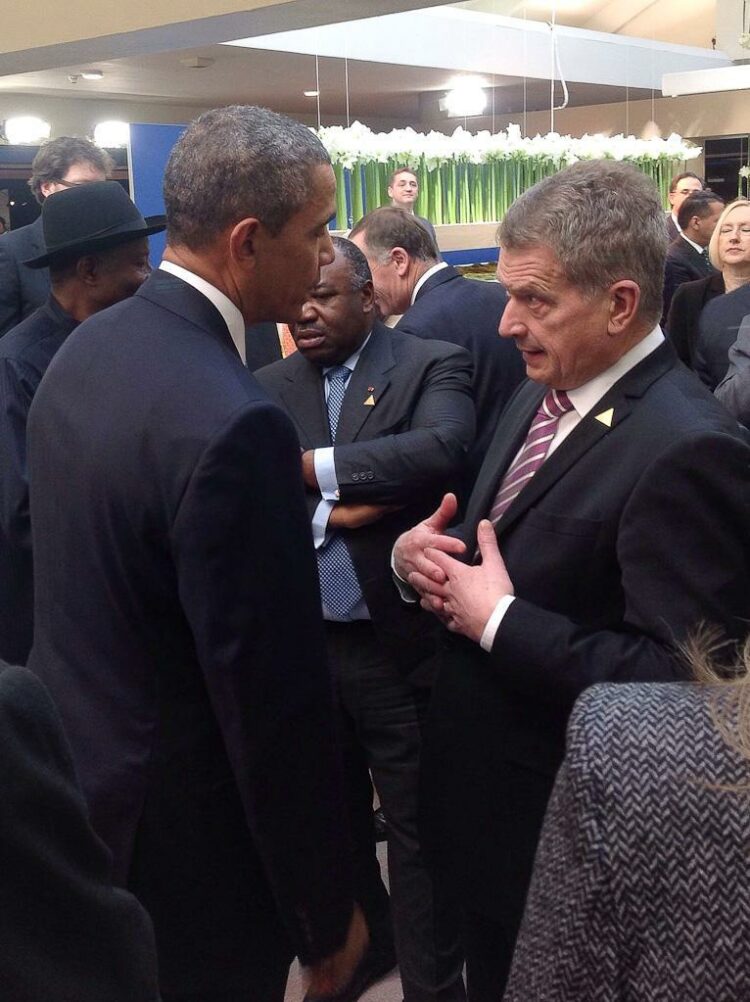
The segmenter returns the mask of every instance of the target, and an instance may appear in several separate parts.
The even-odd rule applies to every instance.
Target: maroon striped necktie
[[[552,441],[556,433],[559,420],[563,414],[572,409],[573,405],[565,391],[550,389],[545,395],[532,421],[523,446],[504,476],[492,505],[489,516],[490,521],[495,524],[545,461]]]

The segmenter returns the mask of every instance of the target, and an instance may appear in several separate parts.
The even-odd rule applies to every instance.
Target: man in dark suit
[[[676,239],[681,231],[678,221],[678,212],[685,198],[694,193],[704,189],[704,180],[692,172],[682,172],[671,179],[668,197],[670,208],[665,217],[668,238],[670,242]]]
[[[291,955],[310,965],[313,992],[340,988],[358,961],[367,937],[360,911],[353,908],[350,859],[315,567],[295,434],[287,416],[269,401],[243,363],[245,325],[272,318],[293,320],[332,252],[327,224],[334,207],[334,177],[326,151],[308,128],[267,110],[236,106],[205,113],[187,128],[171,153],[163,181],[169,241],[162,264],[133,297],[85,321],[54,357],[30,409],[28,438],[35,600],[34,643],[29,665],[46,681],[61,710],[95,828],[113,852],[116,880],[134,891],[154,919],[163,999],[281,1002]]]
[[[708,245],[719,217],[724,207],[724,199],[710,191],[701,191],[688,196],[679,208],[678,217],[682,231],[669,246],[664,271],[662,324],[666,321],[675,290],[683,283],[706,277],[715,271],[708,258]]]
[[[388,196],[391,200],[391,206],[403,210],[408,214],[426,230],[434,245],[436,259],[440,259],[436,232],[432,223],[426,218],[415,214],[414,208],[419,196],[419,182],[416,174],[409,167],[397,167],[390,176],[387,189]]]
[[[35,222],[0,236],[0,337],[46,301],[49,291],[49,275],[47,269],[33,271],[24,267],[23,262],[44,254],[45,248],[41,215]],[[88,140],[69,137],[60,137],[43,144],[32,163],[32,173],[28,183],[37,201],[42,204],[47,196],[59,190],[89,182],[105,180],[114,165],[107,153]]]
[[[395,569],[449,629],[425,736],[423,789],[425,826],[421,835],[437,867],[450,878],[462,905],[469,994],[472,1002],[501,999],[549,792],[563,755],[566,721],[575,698],[592,682],[669,680],[683,675],[677,645],[702,624],[715,624],[732,641],[744,635],[750,611],[749,450],[732,420],[677,359],[658,327],[666,233],[654,183],[629,165],[595,161],[572,166],[532,187],[513,204],[501,223],[499,275],[510,294],[500,329],[521,350],[529,378],[507,407],[474,488],[463,525],[453,535],[445,532],[456,501],[446,496],[435,515],[400,538],[394,550]]]
[[[372,278],[365,257],[350,241],[334,237],[336,258],[327,266],[292,330],[299,352],[258,372],[258,380],[287,411],[297,427],[318,558],[329,658],[333,672],[356,852],[355,896],[363,908],[373,940],[368,961],[347,999],[353,999],[395,963],[388,899],[380,877],[373,832],[371,771],[388,824],[390,889],[396,948],[406,1002],[461,1002],[465,997],[455,923],[448,924],[421,856],[417,832],[417,784],[421,729],[434,667],[435,620],[402,603],[392,585],[389,557],[395,539],[405,528],[431,511],[443,485],[459,474],[475,429],[470,380],[471,360],[462,348],[392,332],[376,319]]]
[[[43,685],[31,672],[0,663],[0,982],[3,998],[15,1002],[47,1002],[52,999],[85,1002],[158,1002],[156,953],[152,926],[147,914],[130,893],[112,886],[110,854],[92,829],[58,713]]]
[[[0,340],[0,551],[0,657],[14,664],[25,664],[31,647],[33,616],[32,552],[26,455],[26,427],[29,408],[41,380],[53,356],[80,322],[134,293],[150,273],[148,235],[164,230],[163,217],[144,219],[121,186],[112,180],[66,188],[44,200],[43,217],[46,252],[26,264],[29,269],[50,268],[51,291],[46,302]]]
[[[473,393],[477,414],[477,435],[470,456],[463,488],[468,493],[496,426],[500,413],[524,375],[523,363],[513,345],[499,337],[498,328],[507,297],[501,284],[465,279],[454,267],[438,261],[433,247],[412,218],[397,210],[382,208],[369,213],[351,232],[350,237],[364,252],[372,269],[381,315],[403,314],[395,329],[424,338],[446,341],[467,348],[473,359]]]

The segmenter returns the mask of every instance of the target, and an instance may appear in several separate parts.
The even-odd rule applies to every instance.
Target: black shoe
[[[396,967],[396,956],[394,950],[374,950],[370,949],[359,964],[349,984],[335,995],[314,997],[306,993],[303,1002],[355,1002],[375,983],[384,977]]]
[[[387,840],[388,825],[385,817],[382,808],[379,808],[373,812],[373,818],[375,833],[375,837],[377,842],[383,841]]]

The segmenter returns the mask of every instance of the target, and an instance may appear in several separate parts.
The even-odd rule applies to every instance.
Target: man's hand
[[[393,549],[393,566],[398,577],[410,583],[421,593],[421,589],[411,581],[411,575],[415,573],[439,583],[445,583],[446,577],[441,568],[424,556],[427,547],[446,553],[460,555],[465,552],[465,545],[461,540],[444,534],[457,512],[457,500],[454,494],[446,494],[437,510],[428,518],[399,537]]]
[[[313,998],[324,997],[334,995],[345,987],[351,979],[369,943],[368,930],[360,908],[355,903],[353,914],[344,944],[336,953],[315,963],[307,970],[308,994]]]
[[[367,504],[337,504],[332,510],[328,522],[328,529],[355,529],[373,524],[385,515],[404,507],[399,505]]]
[[[307,450],[302,452],[301,461],[302,459],[302,472],[305,485],[308,489],[314,492],[320,491],[314,465],[314,450]]]
[[[428,548],[425,555],[427,560],[438,567],[446,577],[444,582],[437,582],[432,578],[415,573],[409,576],[409,583],[422,594],[422,606],[437,615],[451,631],[459,633],[478,643],[500,598],[514,594],[514,588],[499,550],[493,526],[487,519],[478,525],[477,540],[482,560],[481,564],[469,566],[436,549]]]

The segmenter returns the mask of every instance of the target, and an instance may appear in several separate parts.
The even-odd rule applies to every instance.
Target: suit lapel
[[[499,539],[511,529],[521,517],[601,439],[613,433],[626,421],[632,410],[634,400],[640,397],[656,379],[665,374],[675,363],[674,351],[665,343],[618,380],[579,423],[548,459],[511,504],[498,522],[496,529]],[[467,543],[472,544],[475,539],[477,523],[487,516],[501,479],[521,446],[546,388],[527,383],[522,388],[513,407],[502,421],[477,481],[467,512]],[[504,429],[511,420],[514,429],[505,440]],[[496,444],[498,448],[492,458]]]
[[[446,282],[454,279],[460,277],[460,273],[452,266],[449,265],[440,269],[428,278],[420,288],[415,298],[415,303],[432,289]]]
[[[305,448],[314,448],[331,444],[330,431],[323,381],[324,377],[321,369],[304,358],[302,354],[296,353],[284,361],[286,382],[279,391],[287,411],[292,417],[298,429],[301,445]]]
[[[356,439],[365,425],[376,413],[378,404],[386,392],[390,382],[389,372],[395,367],[391,339],[394,335],[383,325],[377,322],[368,341],[360,356],[348,384],[339,419],[336,436],[336,443],[340,445],[350,443]]]

